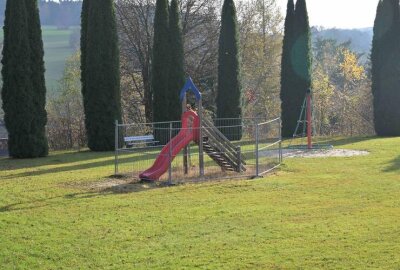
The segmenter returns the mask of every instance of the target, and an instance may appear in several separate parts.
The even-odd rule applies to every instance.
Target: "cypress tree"
[[[37,0],[26,0],[26,5],[28,17],[29,34],[29,38],[31,53],[31,81],[34,93],[33,96],[33,104],[35,107],[35,113],[36,117],[34,119],[35,122],[32,126],[32,131],[36,139],[35,140],[36,156],[48,156],[48,145],[45,127],[47,123],[47,113],[45,109],[46,105],[46,94],[45,73],[44,52],[41,27],[38,4]]]
[[[185,82],[184,71],[184,52],[182,35],[182,31],[178,6],[177,0],[172,0],[170,7],[169,16],[170,58],[169,76],[168,81],[168,85],[169,115],[170,113],[169,120],[180,120],[181,113],[182,111],[179,97],[179,93]]]
[[[372,92],[374,99],[374,122],[377,135],[382,136],[400,136],[400,83],[399,79],[400,75],[400,23],[399,4],[398,0],[381,0],[378,4],[376,17],[374,25],[374,34],[371,54],[372,70]]]
[[[152,81],[151,79],[153,98],[153,122],[160,122],[171,121],[169,111],[173,108],[169,108],[168,80],[169,76],[169,56],[170,52],[169,43],[169,11],[168,0],[156,0],[156,8],[154,22],[153,60],[152,61]],[[163,144],[167,143],[169,139],[169,131],[165,129],[165,125],[159,124],[155,126],[154,135],[156,140]]]
[[[281,101],[282,129],[282,137],[289,137],[293,135],[297,123],[298,117],[298,111],[294,107],[291,97],[291,91],[296,88],[294,77],[295,79],[294,72],[292,62],[293,37],[294,33],[294,17],[295,13],[293,0],[288,0],[287,7],[284,30],[284,34],[282,54],[281,67],[281,90],[280,95]]]
[[[311,43],[309,22],[306,4],[306,0],[297,0],[295,5],[294,28],[293,36],[292,61],[294,76],[293,86],[290,92],[290,119],[285,131],[287,136],[290,129],[292,134],[294,133],[304,100],[307,92],[311,91]]]
[[[218,88],[216,101],[217,109],[217,118],[236,118],[240,119],[242,115],[241,100],[240,64],[239,53],[239,40],[236,10],[233,0],[225,0],[223,6],[222,10],[221,27],[219,41],[218,74]],[[231,121],[231,123],[236,127],[230,128],[221,128],[221,130],[228,139],[233,140],[238,140],[242,137],[241,120]],[[216,122],[217,126],[225,124]]]
[[[89,148],[94,151],[109,151],[114,149],[115,135],[115,120],[121,121],[120,81],[119,66],[119,56],[118,39],[115,14],[113,0],[97,0],[95,1],[90,1],[90,6],[85,7],[89,10],[84,33],[86,32],[86,40],[82,40],[85,46],[83,49],[85,56],[82,69],[84,77],[83,82],[83,89],[85,113],[85,121]]]
[[[154,37],[153,50],[152,73],[152,91],[154,96],[153,101],[153,121],[155,122],[170,121],[169,117],[168,98],[167,90],[168,86],[169,52],[170,54],[169,45],[169,37],[168,0],[157,0],[154,22]]]
[[[2,69],[3,85],[2,91],[3,109],[5,114],[4,118],[9,137],[8,147],[10,156],[16,158],[28,158],[41,157],[47,155],[48,151],[47,141],[45,135],[46,113],[44,108],[45,102],[44,64],[43,61],[43,45],[41,39],[39,15],[36,1],[20,0],[7,0],[4,29],[4,42],[2,63],[3,65]]]
[[[86,74],[85,70],[86,64],[86,47],[87,33],[87,29],[89,10],[90,0],[83,0],[82,4],[81,17],[81,35],[80,39],[81,61],[81,90],[84,104],[86,104],[86,82],[85,84]]]

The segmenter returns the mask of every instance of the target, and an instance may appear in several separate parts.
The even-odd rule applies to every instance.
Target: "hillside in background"
[[[60,29],[54,26],[43,26],[42,29],[43,38],[45,54],[44,58],[46,71],[45,75],[46,79],[46,85],[49,93],[54,91],[57,86],[58,81],[61,77],[63,72],[66,59],[70,56],[79,48],[80,27],[71,27],[67,29]],[[0,38],[1,48],[3,41],[3,32],[1,32]]]
[[[40,0],[39,5],[42,27],[45,54],[46,79],[46,83],[49,93],[53,92],[57,86],[57,82],[62,75],[66,58],[73,54],[74,51],[78,49],[79,45],[79,39],[80,33],[79,29],[80,21],[80,14],[82,2],[80,1],[62,0],[58,2]],[[3,26],[5,10],[6,0],[0,0],[0,25]],[[1,31],[0,38],[0,47],[2,47],[3,39],[3,34]]]
[[[53,25],[59,28],[67,28],[71,26],[75,26],[80,24],[80,12],[82,4],[82,1],[62,0],[57,1],[57,2],[45,0],[39,0],[39,5],[41,21],[43,25]],[[4,22],[4,18],[6,2],[8,0],[0,0],[0,25],[3,26]]]
[[[373,28],[353,29],[335,29],[337,28],[327,29],[312,27],[312,35],[313,41],[319,38],[322,39],[333,39],[338,41],[338,43],[342,43],[346,42],[351,41],[350,48],[356,52],[364,54],[364,57],[368,57],[371,49],[373,33]]]

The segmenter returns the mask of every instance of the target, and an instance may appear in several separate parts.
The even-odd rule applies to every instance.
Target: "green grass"
[[[288,159],[280,171],[264,179],[211,182],[165,187],[154,185],[135,184],[129,193],[118,193],[116,189],[97,190],[90,187],[95,183],[107,181],[113,170],[113,153],[67,152],[56,152],[47,158],[32,160],[18,160],[0,159],[0,269],[293,269],[400,269],[400,138],[381,139],[371,138],[337,140],[333,143],[338,147],[371,151],[370,155],[361,157],[314,159]]]
[[[74,27],[67,30],[61,30],[54,26],[42,26],[42,32],[44,45],[45,55],[44,59],[45,63],[46,71],[45,78],[46,76],[46,81],[47,89],[49,93],[53,92],[57,89],[58,81],[61,77],[63,72],[66,59],[74,53],[74,49],[70,47],[69,41],[70,37],[74,30]],[[3,32],[1,31],[0,41],[2,44],[3,40]]]

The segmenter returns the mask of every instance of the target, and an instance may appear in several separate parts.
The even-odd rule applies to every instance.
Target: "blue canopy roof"
[[[202,99],[202,96],[200,92],[194,84],[191,78],[189,77],[186,82],[180,93],[180,100],[183,101],[183,98],[184,100],[186,94],[188,91],[192,91],[196,98],[196,101],[198,101]]]

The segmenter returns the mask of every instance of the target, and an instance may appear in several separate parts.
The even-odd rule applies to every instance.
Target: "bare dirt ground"
[[[125,177],[121,179],[115,179],[111,178],[104,181],[91,183],[85,187],[93,191],[102,192],[125,193],[138,192],[164,187],[166,184],[159,182],[146,182],[135,180],[129,177]]]
[[[93,191],[102,192],[124,193],[137,192],[159,188],[165,187],[166,183],[157,181],[153,182],[146,182],[134,179],[130,176],[124,176],[118,179],[114,178],[110,178],[105,181],[96,182],[94,183],[86,184],[85,187]],[[311,150],[303,149],[283,149],[283,158],[320,158],[337,157],[341,157],[364,156],[369,154],[369,152],[365,151],[345,149],[315,149]],[[261,152],[261,157],[277,157],[279,154],[279,150],[269,150]]]

